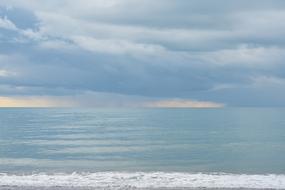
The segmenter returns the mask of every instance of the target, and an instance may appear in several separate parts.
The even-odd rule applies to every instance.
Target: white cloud
[[[17,31],[18,30],[16,26],[13,22],[8,19],[6,18],[8,17],[1,18],[0,16],[0,28],[8,29],[9,30],[13,30]]]
[[[269,46],[266,47],[261,44],[254,45],[249,39],[262,38],[267,40],[275,38],[271,31],[283,31],[283,25],[274,21],[275,16],[268,16],[268,12],[259,12],[260,16],[266,20],[266,25],[272,28],[269,32],[266,28],[262,28],[264,23],[257,19],[257,23],[252,23],[254,19],[245,19],[248,13],[238,14],[233,16],[232,21],[235,21],[231,29],[224,29],[220,30],[208,28],[203,29],[191,28],[164,28],[139,25],[111,23],[105,22],[99,22],[94,19],[87,19],[84,17],[75,17],[69,12],[36,11],[36,14],[41,21],[41,23],[39,31],[27,30],[22,33],[30,38],[39,39],[46,37],[62,38],[69,40],[75,40],[79,44],[81,48],[97,52],[114,53],[121,53],[130,48],[142,50],[142,52],[151,51],[158,48],[176,52],[177,50],[186,52],[197,57],[192,50],[199,49],[201,60],[214,61],[221,64],[234,63],[245,63],[248,65],[259,63],[266,63],[268,58],[273,57],[276,61],[283,58],[283,50],[277,47]],[[84,42],[89,39],[94,42],[92,46],[90,41]],[[257,31],[256,27],[261,29]],[[209,52],[211,48],[215,49]],[[271,24],[267,24],[270,20]],[[110,46],[110,49],[105,47]],[[209,60],[206,59],[209,55]]]
[[[228,15],[231,25],[227,28],[218,29],[212,28],[203,28],[187,27],[183,28],[150,26],[141,24],[137,25],[130,23],[125,23],[111,22],[115,19],[114,15],[107,21],[97,20],[96,17],[103,17],[110,18],[104,12],[112,12],[122,14],[119,10],[126,9],[127,4],[127,0],[113,1],[114,0],[104,1],[98,0],[94,1],[86,0],[85,3],[74,1],[66,1],[60,2],[52,1],[43,5],[36,1],[28,1],[31,7],[35,7],[35,13],[41,22],[39,31],[35,31],[30,29],[22,31],[23,35],[29,38],[39,40],[45,39],[50,37],[67,39],[68,40],[72,39],[76,36],[80,36],[86,38],[92,38],[106,42],[107,44],[118,43],[118,46],[129,46],[128,43],[139,44],[151,44],[162,47],[166,49],[182,50],[192,54],[192,50],[198,49],[204,52],[211,48],[216,49],[213,53],[226,54],[224,55],[215,55],[217,60],[227,58],[227,56],[241,56],[241,59],[247,59],[254,62],[259,61],[254,54],[259,52],[253,52],[254,48],[239,48],[235,49],[242,42],[246,45],[250,39],[255,39],[257,36],[261,38],[275,38],[272,32],[279,33],[284,30],[285,26],[280,22],[285,15],[280,11],[276,13],[272,11],[238,12]],[[146,8],[144,3],[137,3],[144,5],[143,10],[143,14],[147,14]],[[259,48],[254,49],[261,51],[262,44]],[[246,49],[251,51],[247,55]],[[114,52],[116,51],[106,51],[106,53]],[[234,48],[235,53],[231,53]],[[270,31],[266,28],[271,28]],[[107,49],[102,48],[102,51]],[[66,6],[59,6],[64,4]]]
[[[20,34],[21,34],[25,37],[29,39],[38,41],[43,40],[48,38],[46,37],[45,36],[41,34],[41,32],[30,29],[26,29],[24,30],[19,30]]]
[[[90,51],[103,53],[124,54],[129,54],[127,53],[134,54],[156,54],[162,51],[164,51],[164,48],[160,46],[156,45],[148,44],[137,43],[133,43],[128,41],[120,40],[113,40],[99,39],[87,37],[79,36],[75,37],[73,37],[74,42],[80,46],[82,48]]]
[[[270,9],[268,10],[259,10],[243,11],[233,14],[232,16],[235,22],[233,29],[241,35],[243,35],[246,39],[246,37],[250,37],[254,39],[256,38],[260,38],[260,40],[265,39],[263,40],[269,39],[273,39],[278,38],[283,35],[284,35],[285,26],[284,22],[285,18],[285,14],[284,10],[275,10]]]
[[[16,75],[16,73],[15,72],[7,71],[9,70],[0,69],[0,77],[7,77]]]
[[[275,76],[266,76],[262,75],[260,76],[255,76],[251,78],[252,82],[252,86],[255,87],[262,88],[260,87],[274,86],[278,86],[283,88],[285,85],[285,80],[284,78],[280,78]]]
[[[9,75],[9,72],[5,70],[0,70],[0,77],[5,77]]]
[[[34,96],[24,97],[6,97],[0,96],[0,107],[68,107],[73,106],[72,102],[69,101],[63,98],[57,97],[39,97]]]
[[[67,41],[55,40],[45,40],[47,41],[43,41],[39,43],[39,47],[44,49],[48,49],[63,50],[72,50],[76,48],[74,44],[66,42]]]
[[[283,64],[283,60],[285,59],[285,49],[280,48],[276,47],[251,47],[247,45],[242,45],[235,49],[224,49],[206,53],[200,57],[203,59],[207,62],[210,62],[215,63],[219,65],[226,65],[233,64],[239,66],[254,66],[252,67],[261,66],[271,66],[274,64]]]
[[[160,108],[220,108],[224,107],[224,104],[214,102],[204,101],[189,100],[179,99],[172,99],[168,100],[164,100],[152,101],[145,103],[146,108],[147,107]]]
[[[284,76],[284,62],[285,58],[284,39],[285,23],[284,4],[270,2],[268,8],[257,0],[249,2],[243,1],[227,3],[223,6],[221,2],[209,3],[192,1],[150,0],[141,1],[127,0],[76,0],[48,1],[28,0],[24,1],[16,0],[1,0],[0,5],[11,5],[15,8],[10,12],[24,9],[32,17],[37,17],[33,21],[19,19],[20,11],[13,16],[13,23],[6,17],[1,18],[0,23],[1,28],[17,31],[9,34],[3,33],[0,37],[6,44],[0,47],[11,55],[17,54],[22,55],[26,59],[14,61],[10,58],[5,60],[0,57],[0,68],[6,68],[0,71],[0,79],[12,85],[35,86],[40,86],[40,91],[44,93],[47,85],[50,90],[56,87],[65,88],[75,88],[89,90],[115,91],[119,93],[148,95],[158,97],[164,94],[168,97],[199,97],[199,93],[230,91],[246,87],[250,88],[252,84],[259,85],[268,83],[277,85],[281,84],[278,76]],[[160,106],[204,106],[208,105],[190,100],[167,101],[160,102]],[[17,79],[9,81],[3,78],[11,75],[10,71],[19,71]],[[268,77],[250,79],[252,74],[261,75],[268,73]],[[23,20],[36,23],[21,23]],[[119,57],[118,61],[112,61],[114,57]],[[59,50],[56,54],[50,49]],[[20,29],[27,26],[32,28]],[[111,56],[104,54],[116,54]],[[203,98],[207,99],[206,94]]]
[[[201,101],[186,99],[166,99],[152,98],[141,96],[127,95],[112,93],[106,93],[90,91],[86,91],[82,93],[77,95],[51,96],[36,96],[32,95],[18,96],[0,96],[0,107],[101,107],[106,108],[111,107],[141,107],[164,108],[221,108],[225,106],[224,104],[215,102],[205,101]],[[10,87],[1,87],[3,88],[8,88]]]

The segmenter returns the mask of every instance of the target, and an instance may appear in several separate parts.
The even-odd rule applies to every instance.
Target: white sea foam
[[[0,187],[10,186],[25,187],[60,187],[90,187],[120,189],[125,187],[140,188],[238,188],[261,189],[285,189],[285,175],[277,175],[273,174],[265,175],[229,174],[221,173],[211,173],[207,174],[199,173],[194,174],[188,173],[174,173],[154,172],[150,173],[138,172],[134,173],[120,172],[100,172],[96,173],[84,173],[62,174],[43,174],[21,175],[0,174]]]

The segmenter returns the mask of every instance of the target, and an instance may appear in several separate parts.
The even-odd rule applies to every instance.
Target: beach
[[[8,186],[6,187],[0,187],[0,190],[116,190],[116,188],[112,187],[103,188],[85,187],[18,187]],[[204,188],[143,188],[125,187],[121,187],[123,188],[118,188],[118,190],[197,190],[206,189]],[[244,188],[207,188],[207,190],[254,190],[256,189]]]

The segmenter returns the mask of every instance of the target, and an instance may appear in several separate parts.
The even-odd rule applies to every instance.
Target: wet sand
[[[256,190],[258,189],[239,188],[144,188],[128,187],[129,186],[123,187],[61,187],[57,186],[53,187],[31,187],[27,186],[23,187],[13,186],[2,186],[1,185],[0,190]]]

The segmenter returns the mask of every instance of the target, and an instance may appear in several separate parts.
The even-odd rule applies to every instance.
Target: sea
[[[102,108],[98,109],[80,108],[0,108],[0,190],[21,190],[36,189],[55,190],[116,189],[168,189],[285,189],[285,108],[223,108],[199,109],[177,108]]]

